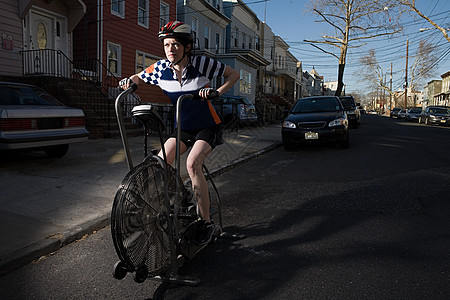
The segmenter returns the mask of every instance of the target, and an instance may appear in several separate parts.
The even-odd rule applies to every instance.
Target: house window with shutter
[[[220,53],[220,34],[218,33],[216,33],[216,41],[215,48],[216,54]]]
[[[149,22],[149,0],[139,0],[138,3],[138,24],[144,27],[148,28]]]
[[[110,72],[117,76],[121,76],[121,70],[120,66],[121,56],[121,47],[120,45],[109,42],[107,44],[107,65]]]
[[[193,37],[194,35],[194,45],[195,49],[197,49],[199,48],[198,41],[198,19],[194,17],[193,16],[191,26]]]
[[[111,14],[124,18],[125,14],[125,0],[111,0]]]
[[[210,32],[210,30],[209,26],[205,25],[204,38],[204,45],[205,43],[204,47],[205,49],[209,49]]]
[[[146,68],[153,64],[159,60],[160,59],[154,56],[140,51],[136,51],[136,73],[138,73],[142,71]]]
[[[160,28],[167,24],[170,20],[169,19],[169,4],[166,3],[162,1],[160,3]]]

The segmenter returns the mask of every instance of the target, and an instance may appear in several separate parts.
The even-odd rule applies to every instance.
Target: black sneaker
[[[215,227],[214,223],[208,222],[201,220],[197,226],[195,238],[195,244],[200,246],[201,245],[205,245],[211,242],[213,235],[215,231]]]

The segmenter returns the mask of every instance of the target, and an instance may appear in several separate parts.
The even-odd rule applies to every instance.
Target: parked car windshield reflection
[[[329,98],[325,99],[321,99],[319,102],[317,99],[313,99],[298,101],[292,110],[292,113],[302,113],[325,112],[334,112],[340,110],[340,106],[336,104],[336,99],[334,98]]]
[[[37,105],[64,106],[63,104],[51,95],[36,87],[30,86],[8,85],[10,86],[0,86],[0,95],[3,95],[0,99],[0,105]]]
[[[444,114],[450,114],[450,110],[445,108],[441,108],[435,107],[437,108],[431,108],[429,111],[429,113]]]

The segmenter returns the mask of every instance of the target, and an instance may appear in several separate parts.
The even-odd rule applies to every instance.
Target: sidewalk
[[[72,144],[67,155],[61,159],[50,159],[40,154],[16,155],[0,158],[0,217],[1,223],[0,232],[3,242],[0,246],[0,276],[16,268],[57,250],[63,246],[108,225],[112,203],[117,188],[128,171],[128,167],[120,139],[104,139]],[[217,147],[210,156],[206,163],[211,173],[222,172],[274,148],[281,144],[281,124],[262,127],[251,127],[232,132],[224,133],[224,144]],[[130,144],[134,166],[143,159],[143,138],[130,138]],[[149,148],[159,148],[158,138],[151,136]],[[181,176],[184,180],[189,179],[182,160]]]

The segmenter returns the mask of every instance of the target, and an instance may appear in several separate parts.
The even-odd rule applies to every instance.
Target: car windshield
[[[421,110],[419,109],[412,109],[411,108],[410,113],[421,113]]]
[[[247,98],[244,97],[239,99],[240,100],[239,103],[241,104],[250,105],[253,103]]]
[[[348,97],[341,97],[340,99],[343,106],[346,107],[355,107],[355,103],[353,99],[354,98]]]
[[[57,105],[64,105],[52,96],[44,91],[36,87],[31,86],[15,85],[2,85],[0,88],[0,105],[48,105],[52,106]]]
[[[431,108],[430,111],[430,113],[445,114],[450,114],[449,110],[445,108]]]
[[[301,99],[297,102],[293,108],[292,113],[302,113],[323,112],[333,112],[341,110],[341,108],[336,98],[310,98],[312,99],[304,98],[306,99]]]

